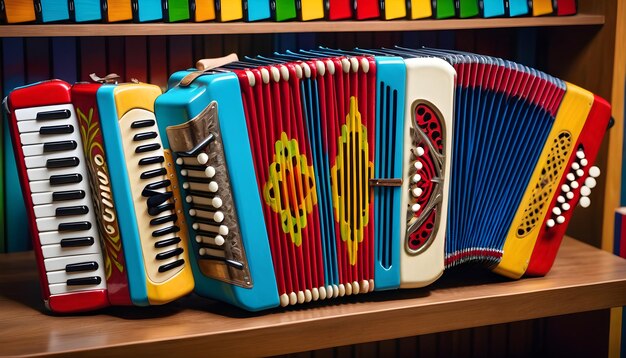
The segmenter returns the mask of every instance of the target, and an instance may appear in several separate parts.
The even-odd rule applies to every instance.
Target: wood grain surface
[[[249,313],[224,304],[192,295],[173,303],[158,307],[113,307],[98,312],[64,317],[53,316],[45,312],[39,297],[34,259],[31,253],[5,254],[0,256],[0,355],[46,355],[105,356],[139,354],[171,355],[183,353],[187,356],[266,356],[433,333],[608,308],[626,304],[626,260],[566,237],[551,272],[545,277],[510,281],[475,267],[465,267],[447,272],[435,285],[420,289],[383,292],[258,313]],[[412,340],[407,340],[399,348],[412,350]],[[454,339],[468,339],[461,334]]]

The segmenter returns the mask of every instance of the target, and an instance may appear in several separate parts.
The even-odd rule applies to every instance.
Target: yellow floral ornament
[[[306,157],[299,152],[298,142],[294,139],[289,139],[284,131],[280,139],[275,144],[275,150],[273,161],[269,167],[269,177],[263,188],[263,194],[265,201],[276,213],[280,214],[282,230],[285,234],[289,234],[293,243],[299,247],[302,242],[302,230],[306,227],[308,214],[312,212],[313,206],[317,204],[316,186],[313,166],[308,166]]]
[[[358,244],[362,242],[364,237],[364,228],[368,225],[370,196],[369,181],[373,176],[373,163],[369,161],[369,150],[367,138],[367,128],[361,123],[361,115],[358,109],[358,100],[351,96],[349,112],[346,118],[346,123],[341,128],[341,135],[338,139],[338,154],[334,165],[331,169],[331,176],[333,192],[333,201],[335,220],[339,223],[341,239],[346,243],[351,266],[356,265]]]

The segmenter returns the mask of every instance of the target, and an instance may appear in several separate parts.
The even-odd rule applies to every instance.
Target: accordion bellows
[[[103,218],[103,197],[116,211],[121,239],[108,235],[105,226],[98,224],[104,251],[90,253],[110,261],[112,251],[120,267],[128,267],[117,276],[106,276],[111,304],[161,304],[195,289],[196,293],[253,311],[375,291],[426,286],[439,278],[446,267],[477,261],[505,276],[544,275],[549,271],[576,204],[586,207],[599,170],[592,166],[609,122],[610,107],[606,101],[581,88],[525,66],[497,58],[447,50],[401,48],[345,51],[322,48],[230,62],[220,59],[212,66],[173,73],[163,95],[147,84],[105,85],[77,84],[62,102],[82,120],[88,112],[93,119],[80,129],[102,128],[102,152],[84,149],[92,187],[96,220]],[[47,106],[20,89],[8,96],[14,144],[21,149],[20,108]],[[34,231],[35,250],[48,251],[47,230],[56,230],[53,212],[49,228]],[[110,174],[110,193],[99,191],[102,167]],[[103,279],[100,286],[72,287],[72,293],[107,289]],[[28,197],[34,181],[25,174],[22,184]],[[28,168],[30,149],[15,155]],[[50,91],[51,83],[42,83],[27,88]],[[72,250],[61,247],[57,253],[72,256]],[[74,273],[66,270],[58,277],[71,279]],[[43,285],[50,275],[41,265]],[[38,139],[46,146],[47,137],[40,133]],[[98,104],[85,107],[85,99]],[[82,140],[93,142],[91,134]]]

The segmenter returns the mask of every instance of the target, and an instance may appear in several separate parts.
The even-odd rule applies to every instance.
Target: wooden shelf
[[[194,296],[160,307],[114,307],[94,313],[65,317],[55,317],[44,312],[40,301],[33,253],[0,254],[0,346],[3,355],[36,355],[59,354],[79,356],[153,355],[168,356],[181,353],[187,356],[264,356],[380,340],[608,308],[626,305],[626,260],[617,257],[572,239],[565,238],[553,269],[547,277],[510,281],[485,271],[466,267],[448,272],[435,285],[420,289],[382,292],[255,314],[246,312],[224,304]]]
[[[478,19],[424,20],[368,21],[338,21],[330,22],[326,21],[308,22],[269,22],[247,23],[240,22],[224,23],[160,23],[138,24],[129,23],[119,24],[57,24],[35,25],[0,25],[0,37],[83,36],[124,36],[169,35],[224,34],[284,33],[325,32],[404,31],[473,29],[490,28],[531,27],[559,26],[602,25],[605,21],[605,17],[601,15],[579,14],[574,16],[566,16]]]

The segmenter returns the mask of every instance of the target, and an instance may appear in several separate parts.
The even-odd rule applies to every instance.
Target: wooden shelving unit
[[[559,17],[555,16],[541,17],[477,19],[423,20],[369,21],[301,22],[269,22],[247,23],[240,22],[224,23],[159,23],[137,24],[130,23],[118,24],[58,24],[36,25],[0,25],[0,37],[82,36],[126,36],[225,34],[330,32],[361,32],[443,30],[531,27],[594,25],[602,25],[605,21],[605,15],[580,14],[575,16]]]
[[[65,317],[56,317],[45,313],[39,295],[33,253],[6,254],[0,256],[0,355],[22,355],[115,356],[123,354],[170,356],[181,354],[188,356],[264,356],[380,340],[594,310],[626,305],[626,260],[566,237],[551,272],[545,277],[510,281],[482,270],[458,270],[446,273],[435,285],[420,289],[382,292],[254,314],[220,303],[194,296],[160,307],[115,307],[95,313]]]

